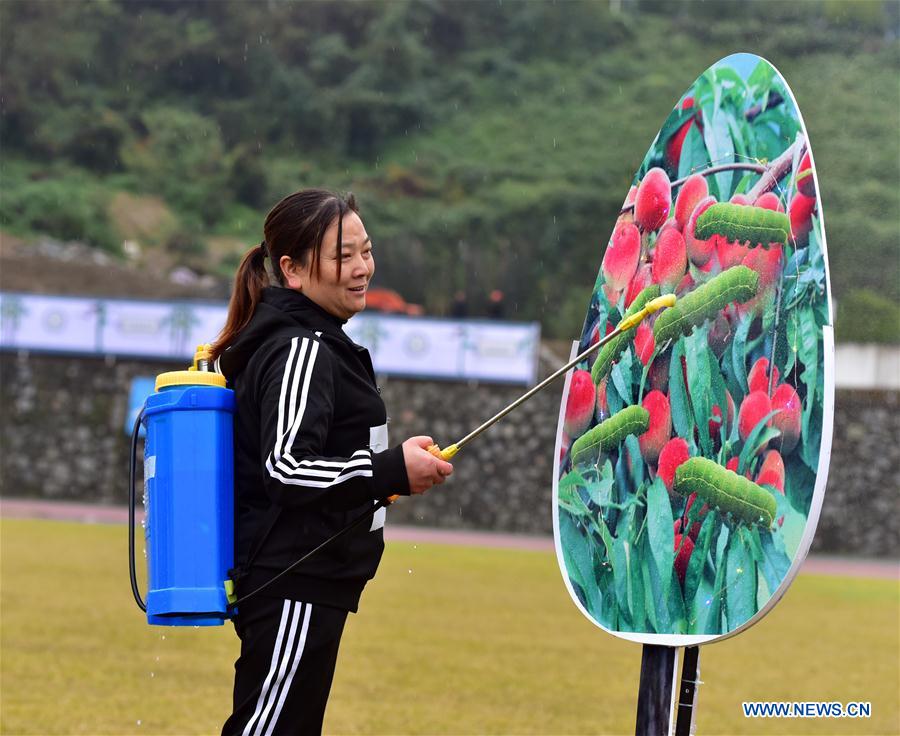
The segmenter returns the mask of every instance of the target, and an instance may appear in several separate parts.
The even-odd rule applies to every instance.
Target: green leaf
[[[775,544],[772,533],[764,530],[759,536],[762,559],[758,567],[759,572],[765,580],[770,594],[774,593],[780,585],[789,571],[792,561],[783,548],[779,549]]]
[[[739,322],[735,330],[734,338],[732,342],[732,360],[733,374],[739,390],[733,397],[735,402],[739,404],[739,397],[743,397],[748,391],[748,387],[746,365],[746,351],[745,347],[750,328],[752,321],[752,315],[745,315]]]
[[[610,375],[614,386],[619,395],[622,399],[625,406],[634,404],[632,386],[632,350],[624,350],[619,359],[612,369]]]
[[[657,575],[656,586],[651,578],[651,568],[654,564],[651,558],[641,555],[641,559],[645,562],[641,566],[641,573],[644,595],[644,607],[652,632],[662,633],[660,625],[660,618],[663,617],[666,623],[662,624],[665,626],[668,618],[667,611],[663,611],[657,599],[659,587]],[[642,542],[642,546],[646,543],[646,537]]]
[[[737,159],[743,161],[749,157],[750,153],[745,142],[745,136],[744,131],[735,116],[731,111],[724,111],[725,119],[727,123],[730,136],[733,142]],[[742,190],[740,182],[733,192],[746,191],[746,189]],[[751,177],[744,175],[741,180],[741,183],[745,182]]]
[[[799,359],[804,364],[804,369],[800,376],[807,389],[803,408],[801,434],[801,441],[805,447],[810,442],[810,418],[814,409],[822,410],[817,401],[818,373],[818,343],[821,332],[816,323],[814,312],[811,307],[806,307],[799,314]],[[818,458],[818,445],[815,448],[816,462]],[[817,468],[807,462],[814,472]]]
[[[590,499],[593,503],[604,509],[612,500],[612,489],[614,480],[611,474],[611,466],[608,459],[603,466],[610,465],[610,473],[608,476],[601,474],[597,477],[593,478],[589,481],[585,481],[585,485]]]
[[[751,462],[757,455],[756,449],[762,445],[766,445],[772,438],[780,436],[780,430],[774,427],[769,427],[765,425],[778,413],[778,410],[773,410],[760,419],[758,423],[752,429],[743,445],[739,458],[738,469],[738,474],[744,474],[748,469]]]
[[[602,599],[594,577],[594,549],[589,537],[580,533],[571,517],[567,514],[561,512],[559,520],[560,526],[560,544],[562,549],[567,572],[572,583],[577,585],[584,597],[582,601],[589,613],[596,618],[601,613]]]
[[[683,634],[687,632],[686,608],[679,579],[676,572],[673,568],[670,573],[668,606],[669,620],[670,621],[668,633],[679,634]]]
[[[771,86],[775,71],[769,63],[761,59],[748,78],[747,83],[750,90],[751,97],[755,99],[762,94],[767,92]]]
[[[577,517],[589,515],[590,513],[578,494],[578,488],[584,486],[585,482],[581,473],[576,470],[573,470],[568,473],[559,481],[558,488],[558,505],[563,509],[577,518]]]
[[[777,512],[773,535],[781,538],[785,553],[789,559],[793,560],[797,553],[807,524],[807,517],[793,508],[789,501],[781,494],[776,493]],[[783,515],[784,519],[783,524],[779,525],[777,520]]]
[[[695,615],[705,610],[709,591],[701,591],[701,584],[706,572],[707,567],[714,570],[709,560],[709,552],[715,529],[719,520],[716,513],[707,513],[697,538],[694,550],[690,558],[685,578],[684,600],[689,602]]]
[[[712,166],[733,162],[735,150],[729,131],[725,114],[717,108],[711,111],[704,110],[704,128],[703,135]],[[732,193],[732,187],[733,171],[723,171],[714,175],[715,182],[719,201],[726,202]]]
[[[689,438],[693,436],[694,421],[690,409],[682,368],[681,359],[684,354],[684,338],[679,338],[673,345],[669,366],[669,398],[673,424],[677,437]]]
[[[726,567],[725,552],[730,535],[729,527],[723,523],[719,529],[714,562],[714,567],[716,574],[712,588],[707,599],[709,603],[704,602],[705,615],[698,616],[697,627],[697,633],[718,634],[723,632],[722,621],[722,604],[725,594],[725,581]]]
[[[684,139],[678,164],[678,179],[684,178],[699,170],[708,167],[709,155],[703,137],[696,124],[690,127]]]
[[[635,488],[640,487],[644,481],[644,464],[640,449],[638,437],[634,435],[628,435],[624,443],[626,448],[630,468],[630,472]]]
[[[672,568],[674,563],[674,536],[672,508],[668,493],[661,478],[657,477],[647,490],[647,514],[648,536],[650,551],[661,579],[662,589],[661,596],[664,601],[668,599],[668,589],[670,578],[669,572]]]
[[[712,441],[709,435],[708,424],[712,413],[711,388],[712,382],[709,363],[707,355],[709,351],[706,328],[702,327],[695,330],[692,335],[684,339],[687,367],[687,373],[694,418],[697,425],[701,447],[705,456],[711,456],[713,451]]]
[[[727,630],[732,631],[750,619],[756,612],[756,595],[757,591],[756,566],[748,545],[748,533],[746,527],[739,527],[729,543],[726,559],[726,608]]]
[[[711,390],[711,401],[712,405],[719,406],[722,414],[722,422],[719,434],[721,438],[723,430],[727,429],[728,413],[727,391],[725,381],[721,372],[718,361],[713,351],[709,350],[707,356],[712,385]],[[735,417],[734,425],[738,424]]]
[[[617,605],[618,619],[625,630],[633,630],[633,617],[629,603],[629,586],[630,573],[628,567],[628,557],[626,553],[626,541],[621,538],[616,538],[613,543],[613,552],[612,561]]]
[[[683,110],[676,107],[669,115],[659,132],[657,142],[664,144],[689,120],[696,114],[696,108],[690,108]]]

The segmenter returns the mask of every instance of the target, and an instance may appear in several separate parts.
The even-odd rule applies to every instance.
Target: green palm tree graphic
[[[373,356],[377,353],[378,347],[381,340],[388,337],[390,332],[384,328],[382,320],[376,317],[368,317],[355,332],[355,339],[363,346],[367,348]]]
[[[169,315],[163,318],[160,323],[161,327],[169,326],[170,332],[170,350],[172,354],[181,355],[192,353],[190,340],[194,326],[201,324],[201,320],[195,316],[195,308],[188,304],[174,305]]]
[[[20,296],[14,295],[3,295],[0,299],[0,344],[11,346],[15,345],[16,341],[16,334],[20,325],[21,318],[27,314],[29,310],[24,306],[24,301]]]
[[[97,300],[91,306],[88,311],[88,315],[95,315],[94,337],[95,343],[95,351],[102,352],[103,348],[105,329],[107,323],[108,307],[106,302],[102,300]]]

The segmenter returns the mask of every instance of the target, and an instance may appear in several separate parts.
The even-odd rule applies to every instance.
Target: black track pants
[[[284,734],[320,734],[347,611],[290,600],[258,596],[242,604],[234,626],[241,640],[241,654],[235,665],[235,678],[232,714],[223,727],[222,736],[278,736]]]

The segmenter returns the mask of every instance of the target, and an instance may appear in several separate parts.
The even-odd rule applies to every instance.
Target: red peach
[[[694,543],[690,536],[685,536],[676,533],[674,541],[674,550],[677,554],[674,563],[675,570],[681,583],[684,584],[684,582],[690,558],[694,548]]]
[[[665,393],[668,389],[669,375],[669,356],[668,351],[662,355],[658,355],[651,365],[649,373],[649,379],[651,388]]]
[[[735,456],[728,460],[726,464],[726,468],[737,474],[738,472],[739,461],[739,457]],[[746,470],[744,475],[748,480],[752,480],[749,470]]]
[[[748,374],[748,384],[750,392],[757,391],[762,391],[769,395],[769,360],[764,357],[760,357],[754,364]],[[777,366],[773,366],[773,370],[774,376],[772,380],[772,385],[776,386],[780,376]]]
[[[719,262],[723,271],[740,264],[749,252],[750,248],[737,242],[730,242],[721,237],[717,244],[717,253]]]
[[[762,194],[758,197],[755,203],[755,206],[779,212],[785,212],[784,207],[780,199],[775,193],[770,191]]]
[[[674,229],[667,229],[661,233],[657,239],[652,263],[652,274],[653,282],[659,284],[664,291],[672,291],[681,280],[685,273],[687,266],[685,242],[680,232]]]
[[[594,415],[596,397],[594,384],[589,371],[583,370],[576,370],[572,375],[566,407],[564,425],[564,430],[569,437],[574,439],[580,437],[587,429]]]
[[[698,520],[693,523],[689,531],[689,535],[695,542],[702,526],[702,521],[709,510],[709,505],[704,503],[698,514]],[[697,493],[692,493],[687,500],[683,514],[684,522],[686,524],[690,517],[690,510],[697,497]]]
[[[673,489],[674,479],[676,468],[689,459],[689,455],[688,444],[684,439],[677,437],[666,442],[659,454],[658,461],[658,475],[662,480],[668,492],[672,493]]]
[[[615,229],[603,258],[602,269],[606,284],[613,290],[620,291],[626,287],[637,269],[641,249],[640,234],[634,224],[628,223],[621,223]]]
[[[635,203],[635,222],[642,232],[654,231],[661,227],[668,217],[671,206],[671,185],[667,174],[663,169],[656,167],[649,170],[641,182],[637,192]]]
[[[684,232],[687,254],[693,264],[697,266],[704,266],[710,261],[720,236],[713,236],[706,240],[699,240],[694,236],[697,219],[710,207],[717,202],[716,197],[708,196],[698,202],[689,216],[684,228]]]
[[[604,377],[596,387],[596,400],[595,413],[597,421],[602,421],[610,416],[610,413],[607,400],[607,377]]]
[[[684,141],[692,125],[696,125],[701,132],[703,128],[701,114],[699,110],[696,115],[684,122],[666,143],[665,152],[666,163],[673,171],[677,171]],[[689,109],[694,107],[694,101],[693,97],[686,97],[681,104],[681,110]]]
[[[652,356],[655,346],[654,338],[652,329],[648,323],[645,321],[640,323],[635,331],[634,341],[636,353],[644,366],[646,366]]]
[[[751,249],[741,263],[759,273],[759,290],[762,291],[772,286],[780,275],[782,250],[780,244],[767,248],[760,246]]]
[[[638,269],[628,286],[625,296],[625,308],[629,307],[634,300],[641,291],[652,283],[652,276],[650,264],[643,264]]]
[[[732,336],[732,329],[730,321],[726,313],[723,311],[717,315],[710,328],[708,335],[708,342],[710,347],[718,358],[722,356]]]
[[[808,197],[815,198],[816,196],[815,181],[811,161],[810,153],[806,152],[801,160],[796,178],[797,189],[802,194]]]
[[[762,246],[752,248],[744,258],[741,263],[759,273],[759,286],[757,295],[750,300],[738,305],[738,314],[745,315],[751,313],[773,302],[775,295],[775,284],[781,273],[782,263],[782,246],[774,245],[767,249]]]
[[[676,231],[681,232],[681,227],[675,219],[674,217],[670,217],[670,218],[666,220],[662,227],[659,230],[658,236],[667,230],[671,229]]]
[[[638,437],[641,454],[646,462],[655,464],[662,448],[671,436],[672,426],[671,414],[669,401],[666,395],[659,391],[652,390],[644,398],[641,406],[649,412],[649,426],[648,431]]]
[[[626,207],[630,205],[634,205],[636,198],[638,187],[637,185],[632,185],[630,188],[625,200],[623,207]]]
[[[745,442],[756,425],[767,415],[772,411],[770,399],[764,391],[753,391],[744,398],[739,411],[738,424],[740,439]],[[764,444],[754,450],[757,454],[763,449]],[[772,420],[770,419],[766,422],[766,426],[771,426]]]
[[[691,215],[697,204],[709,195],[707,180],[700,174],[692,174],[682,185],[676,199],[674,216],[679,228],[683,231]]]
[[[781,436],[773,442],[780,447],[782,453],[787,454],[793,450],[799,441],[801,433],[801,415],[802,407],[800,399],[794,387],[786,383],[777,387],[773,393],[772,400],[772,410],[780,410],[773,418],[773,425],[781,431]]]
[[[694,280],[690,273],[686,273],[679,283],[675,290],[675,293],[680,296],[692,290],[695,285]]]
[[[708,424],[710,436],[714,440],[720,438],[720,428],[722,425],[722,410],[718,404],[714,404],[711,411],[713,418],[709,420]],[[725,429],[727,437],[729,432],[729,428],[733,426],[734,410],[734,403],[731,394],[726,390],[726,406],[727,404]]]
[[[791,201],[789,207],[789,214],[791,226],[791,236],[798,241],[803,241],[812,228],[812,222],[811,218],[816,205],[816,199],[798,192]]]
[[[757,476],[756,483],[760,485],[768,485],[775,488],[784,496],[785,468],[782,456],[777,450],[769,450],[765,455]]]
[[[750,198],[743,194],[734,194],[729,201],[734,204],[743,205],[750,205]]]

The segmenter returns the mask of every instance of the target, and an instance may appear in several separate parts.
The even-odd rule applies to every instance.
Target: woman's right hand
[[[427,436],[417,436],[407,439],[402,445],[403,454],[409,483],[410,492],[415,495],[423,493],[434,485],[441,484],[453,471],[453,465],[431,454],[427,448],[434,444],[432,438]]]

